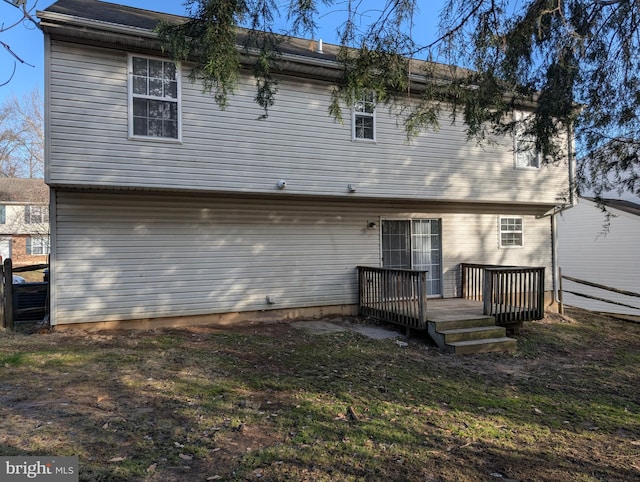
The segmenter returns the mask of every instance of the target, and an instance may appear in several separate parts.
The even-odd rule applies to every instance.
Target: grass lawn
[[[27,335],[0,331],[0,451],[2,455],[79,455],[81,481],[185,481],[230,480],[298,481],[640,481],[640,325],[580,311],[570,311],[568,319],[553,315],[540,322],[526,323],[517,338],[519,347],[515,353],[466,356],[443,355],[424,338],[411,338],[407,347],[390,340],[371,340],[351,331],[314,336],[284,324],[227,329],[200,328],[146,332],[58,333]]]

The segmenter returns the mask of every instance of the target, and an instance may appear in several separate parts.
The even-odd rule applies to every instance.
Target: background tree
[[[400,106],[408,136],[438,126],[438,114],[452,110],[453,120],[465,122],[469,137],[483,140],[489,131],[506,132],[515,130],[535,138],[535,146],[542,154],[545,162],[566,162],[566,140],[561,139],[571,127],[576,135],[582,185],[600,195],[611,188],[625,189],[639,196],[640,110],[640,30],[640,3],[636,0],[530,0],[519,2],[503,0],[447,0],[441,13],[438,39],[428,44],[418,44],[413,33],[421,27],[415,24],[420,3],[416,0],[387,0],[375,3],[381,8],[372,11],[371,2],[352,0],[189,0],[186,4],[192,20],[180,26],[162,25],[159,31],[166,48],[175,58],[193,60],[192,79],[201,81],[205,90],[213,93],[219,105],[224,108],[234,88],[243,57],[237,46],[236,26],[250,29],[243,42],[256,53],[252,63],[257,86],[255,100],[267,115],[278,90],[273,73],[277,67],[279,34],[315,37],[320,6],[331,7],[345,14],[338,31],[341,42],[339,58],[344,72],[334,91],[330,114],[341,120],[343,106],[351,106],[357,94],[365,89],[375,91],[380,104]],[[532,114],[516,121],[513,116],[514,108],[530,108]],[[423,83],[412,82],[411,73],[424,75]],[[412,62],[415,58],[432,62]]]
[[[31,93],[20,98],[14,96],[7,99],[0,107],[0,176],[7,177],[23,177],[34,178],[43,177],[44,169],[44,129],[42,100],[39,90],[35,89]]]
[[[39,23],[35,17],[38,0],[29,1],[27,0],[0,0],[5,4],[11,6],[15,15],[10,18],[4,18],[0,19],[0,34],[18,26],[22,25],[28,28],[40,28]],[[17,51],[17,47],[13,47],[0,39],[0,49],[2,49],[9,55],[10,61],[10,65],[4,65],[5,62],[0,63],[1,68],[0,71],[7,77],[0,77],[0,87],[8,84],[12,79],[15,73],[18,62],[19,63],[30,65],[21,56]]]

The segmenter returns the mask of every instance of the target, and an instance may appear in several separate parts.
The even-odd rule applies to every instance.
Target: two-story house
[[[19,266],[46,263],[49,252],[49,189],[43,179],[0,178],[0,255],[2,260],[11,258],[14,266]]]
[[[326,45],[320,52],[311,40],[291,39],[283,45],[277,99],[266,120],[254,100],[255,80],[245,71],[225,111],[199,85],[188,81],[189,65],[163,56],[154,29],[159,20],[182,21],[179,17],[91,0],[60,0],[39,14],[46,39],[46,181],[52,189],[51,324],[118,322],[112,325],[159,326],[163,324],[227,322],[355,312],[358,299],[356,265],[428,269],[429,297],[449,298],[461,295],[460,263],[546,266],[548,290],[553,286],[554,250],[551,212],[568,186],[568,166],[541,165],[538,156],[520,152],[514,136],[496,137],[483,146],[467,140],[464,128],[443,115],[439,132],[424,132],[408,142],[394,112],[379,106],[366,94],[355,106],[343,106],[351,117],[341,124],[328,115],[331,88],[340,70],[333,47]]]

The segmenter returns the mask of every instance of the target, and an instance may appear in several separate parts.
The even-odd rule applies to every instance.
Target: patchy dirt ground
[[[104,481],[261,480],[553,481],[640,480],[640,325],[575,310],[566,317],[551,315],[539,322],[525,324],[518,336],[517,353],[468,356],[442,355],[426,338],[414,337],[403,347],[390,340],[371,340],[351,331],[315,336],[282,324],[223,329],[207,327],[143,332],[59,333],[29,335],[0,332],[0,452],[4,455],[79,455],[81,464],[80,480]]]

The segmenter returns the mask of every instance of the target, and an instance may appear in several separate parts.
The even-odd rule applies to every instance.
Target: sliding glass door
[[[382,220],[382,267],[390,268],[428,270],[427,292],[429,296],[438,296],[442,294],[441,273],[442,269],[441,250],[441,224],[440,219],[416,219],[412,220]]]

